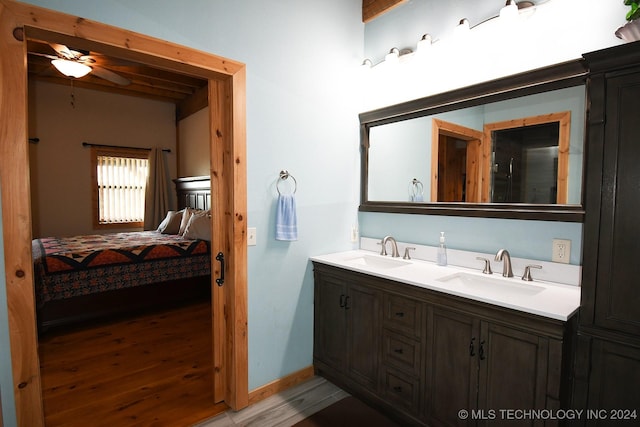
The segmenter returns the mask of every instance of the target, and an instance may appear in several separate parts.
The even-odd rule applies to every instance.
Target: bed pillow
[[[184,211],[181,222],[180,227],[178,234],[183,235],[184,237],[184,233],[191,217],[196,214],[210,214],[210,210],[195,209],[193,208],[187,207]]]
[[[191,216],[195,211],[196,210],[188,207],[184,209],[183,208],[183,213],[180,224],[178,233],[176,234],[184,235],[184,232],[188,224],[189,220]]]
[[[159,226],[157,230],[161,233],[166,234],[178,234],[180,228],[181,222],[183,215],[183,211],[168,211],[166,216]]]
[[[192,214],[184,231],[183,237],[189,239],[197,239],[210,241],[212,233],[211,224],[211,216],[209,211],[200,211]]]

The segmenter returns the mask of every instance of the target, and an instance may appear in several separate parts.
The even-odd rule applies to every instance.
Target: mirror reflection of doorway
[[[481,181],[482,147],[483,133],[474,129],[436,119],[433,119],[432,128],[432,163],[431,202],[476,202],[480,201]]]
[[[438,202],[459,202],[466,201],[466,174],[467,152],[467,142],[452,136],[441,135],[439,144],[438,165]]]

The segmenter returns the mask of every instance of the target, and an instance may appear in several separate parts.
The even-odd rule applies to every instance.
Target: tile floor
[[[240,411],[228,411],[213,418],[198,424],[193,427],[286,427],[291,426],[314,413],[349,395],[349,394],[321,377],[315,377],[302,384],[269,397]]]

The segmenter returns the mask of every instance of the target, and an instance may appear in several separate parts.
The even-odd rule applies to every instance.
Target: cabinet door
[[[367,287],[354,284],[349,284],[348,293],[345,305],[345,310],[347,317],[348,373],[350,377],[359,383],[373,390],[377,389],[378,369],[378,364],[380,349],[381,328],[380,321],[381,317],[380,308],[380,292]]]
[[[457,312],[431,308],[428,318],[429,331],[426,349],[427,355],[426,388],[425,403],[427,423],[434,426],[464,426],[473,424],[472,417],[461,419],[458,415],[461,409],[471,411],[477,408],[478,364],[479,340],[479,321],[470,316]]]
[[[592,411],[589,415],[587,425],[608,426],[613,424],[618,425],[638,425],[640,418],[640,394],[637,389],[640,384],[640,348],[594,339],[592,345],[591,372],[589,386],[588,408]]]
[[[314,308],[315,314],[314,357],[322,361],[336,370],[343,371],[346,365],[346,313],[344,306],[347,296],[346,283],[331,276],[316,275]]]
[[[640,262],[638,262],[638,249],[640,245],[640,228],[638,224],[638,212],[640,212],[640,145],[637,140],[640,133],[640,121],[637,116],[640,109],[640,72],[607,78],[607,86],[604,162],[602,184],[602,202],[600,231],[599,236],[597,285],[595,315],[595,323],[603,327],[640,335],[640,294],[637,283],[640,276]]]
[[[489,323],[483,322],[481,326],[481,337],[479,352],[480,374],[478,396],[478,406],[486,411],[494,410],[497,415],[495,420],[485,421],[489,425],[513,425],[514,421],[500,416],[500,410],[509,409],[544,409],[546,400],[548,352],[548,340],[533,334],[510,328]],[[541,420],[519,421],[517,425],[537,425]]]

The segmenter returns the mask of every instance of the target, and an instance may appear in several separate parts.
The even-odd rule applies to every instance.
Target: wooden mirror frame
[[[366,112],[360,114],[361,158],[361,201],[359,210],[363,212],[375,212],[478,217],[584,222],[584,203],[578,205],[532,204],[474,203],[456,202],[420,203],[396,201],[368,201],[368,166],[369,132],[371,127],[499,101],[585,84],[588,71],[583,59],[579,59],[475,85]],[[584,172],[581,184],[584,194]]]

